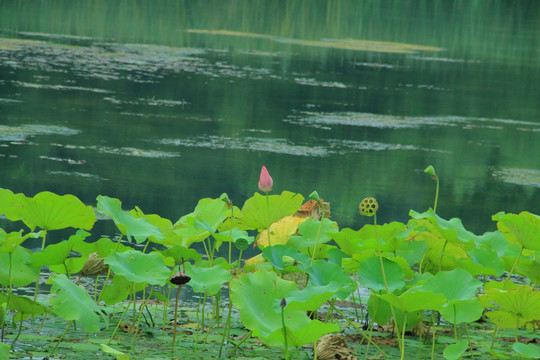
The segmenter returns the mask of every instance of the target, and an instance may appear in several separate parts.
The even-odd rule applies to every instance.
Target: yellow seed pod
[[[360,202],[359,207],[360,214],[364,216],[370,216],[368,217],[374,216],[378,209],[378,203],[375,198],[371,197],[366,197]]]

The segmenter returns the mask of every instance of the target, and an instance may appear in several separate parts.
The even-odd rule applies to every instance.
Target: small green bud
[[[371,197],[366,197],[360,202],[359,207],[360,214],[364,216],[370,216],[368,217],[374,216],[378,209],[378,203],[375,198]]]
[[[310,199],[318,202],[319,200],[320,202],[320,198],[319,195],[317,191],[313,191],[309,196]]]
[[[219,199],[226,203],[230,203],[231,202],[229,198],[227,193],[224,193],[220,195]]]
[[[437,177],[434,167],[432,165],[430,165],[424,170],[424,174],[425,173],[428,175],[433,176],[431,177],[435,178]]]
[[[289,256],[285,255],[282,258],[282,263],[284,268],[289,268],[287,267],[295,266],[297,263],[295,259]]]

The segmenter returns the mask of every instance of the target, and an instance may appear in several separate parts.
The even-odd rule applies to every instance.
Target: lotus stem
[[[229,358],[231,357],[240,346],[243,342],[244,342],[252,335],[253,331],[254,330],[250,330],[248,334],[238,343],[235,346],[227,356]]]
[[[318,244],[319,238],[322,230],[324,218],[325,218],[325,212],[324,203],[320,202],[322,203],[322,214],[319,227],[318,230],[315,243],[313,250],[312,257],[310,264],[310,266],[312,266],[314,262],[316,255]]]
[[[268,192],[265,193],[266,197],[266,201],[267,205],[266,211],[267,219],[267,230],[268,246],[272,246],[270,234],[270,205]]]
[[[174,353],[175,341],[176,337],[177,321],[178,306],[179,300],[179,295],[182,285],[178,285],[178,288],[176,294],[176,300],[174,316],[174,320],[173,337],[172,343],[171,354]]]

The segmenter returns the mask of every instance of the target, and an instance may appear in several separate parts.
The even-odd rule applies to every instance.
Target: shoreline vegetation
[[[261,192],[246,200],[241,208],[234,205],[226,193],[215,199],[201,199],[193,211],[174,222],[154,214],[145,214],[140,208],[124,211],[120,200],[99,195],[95,209],[73,196],[42,192],[32,197],[0,188],[0,210],[8,220],[26,227],[10,233],[0,229],[0,284],[0,322],[2,326],[1,358],[45,357],[49,359],[106,354],[118,359],[187,358],[250,358],[323,359],[396,358],[443,359],[508,357],[539,358],[540,295],[539,285],[540,217],[526,211],[516,214],[500,212],[492,216],[499,230],[476,235],[464,228],[459,218],[443,219],[437,215],[438,177],[432,165],[424,171],[437,182],[434,207],[422,213],[411,210],[409,222],[377,224],[377,212],[385,206],[370,196],[360,201],[359,212],[374,222],[359,229],[341,228],[329,218],[330,206],[314,190],[306,200],[302,195],[288,191],[272,195],[273,179],[263,165],[258,186]],[[121,237],[92,239],[91,233],[97,213],[112,219]],[[74,233],[62,242],[47,244],[47,234],[72,227]],[[182,287],[190,287],[200,300],[195,307],[184,304],[179,296]],[[43,269],[48,269],[49,294],[37,283]],[[28,239],[41,240],[41,248],[33,251],[23,245]],[[261,253],[244,261],[243,252],[255,245]],[[17,290],[35,286],[34,296],[23,296]],[[195,243],[204,246],[204,255],[192,248]]]

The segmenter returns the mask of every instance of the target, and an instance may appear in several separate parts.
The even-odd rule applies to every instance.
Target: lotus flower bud
[[[258,184],[259,189],[263,192],[270,192],[272,189],[273,184],[273,180],[266,168],[265,166],[262,166],[259,183]]]
[[[359,205],[359,210],[361,215],[366,216],[370,216],[368,217],[374,216],[378,209],[378,204],[375,198],[371,197],[367,197],[362,200]]]
[[[280,302],[280,305],[283,309],[287,304],[287,302],[285,298],[282,298]]]
[[[431,165],[429,165],[424,171],[425,174],[432,176],[433,179],[436,179],[437,177],[434,167]]]
[[[317,191],[313,191],[309,196],[310,199],[316,201],[316,202],[320,201],[320,199],[319,195]]]
[[[295,266],[297,263],[295,259],[289,256],[285,255],[283,256],[282,257],[282,263],[284,268],[289,268],[287,267]]]

